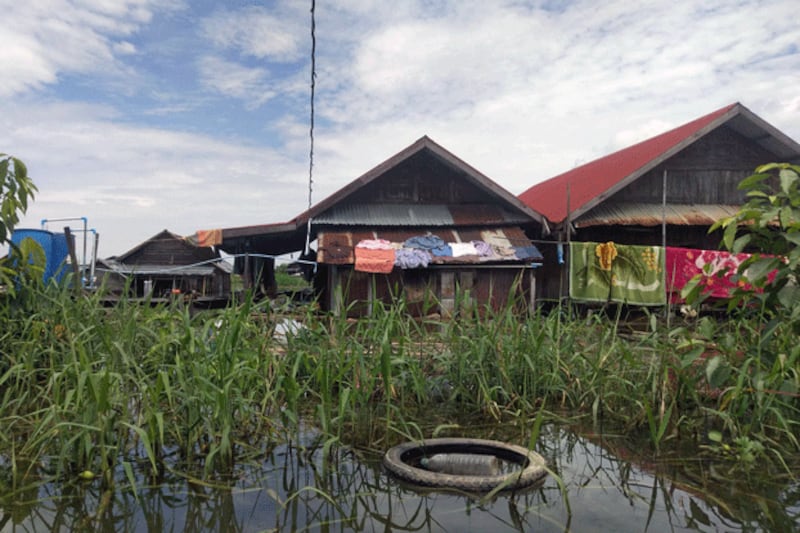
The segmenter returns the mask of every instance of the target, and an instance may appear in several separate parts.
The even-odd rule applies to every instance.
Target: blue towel
[[[433,248],[430,251],[433,256],[444,257],[452,257],[453,254],[452,249],[449,244],[444,244],[444,245]]]
[[[445,241],[437,236],[430,234],[428,235],[412,237],[406,240],[403,246],[406,248],[414,248],[426,250],[432,250],[446,245]]]
[[[529,260],[541,261],[543,258],[542,254],[539,251],[536,246],[532,245],[528,246],[514,246],[515,255],[517,259],[524,260]]]

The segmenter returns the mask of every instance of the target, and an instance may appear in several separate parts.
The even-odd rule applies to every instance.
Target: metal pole
[[[94,238],[93,255],[91,265],[90,276],[89,283],[90,287],[94,287],[95,271],[97,258],[99,239],[99,235],[96,231],[92,230],[94,233]]]
[[[663,172],[662,189],[662,247],[666,248],[666,216],[667,194],[667,172],[666,168]]]
[[[571,252],[570,248],[571,238],[571,215],[570,211],[571,207],[571,193],[570,184],[568,182],[566,188],[566,206],[567,210],[566,217],[566,244],[568,261],[564,262],[566,263],[567,291],[567,306],[572,305],[569,297],[571,280],[569,278],[569,263],[571,260]],[[564,275],[564,266],[562,266],[562,280]]]
[[[88,221],[86,217],[81,217],[83,222],[83,259],[82,268],[84,272],[87,265],[87,243]],[[85,272],[84,275],[85,277]]]
[[[667,241],[666,234],[666,216],[667,194],[667,180],[668,174],[667,169],[664,169],[662,183],[662,248],[661,253],[666,254],[666,245]],[[665,316],[667,323],[667,330],[669,330],[670,324],[670,316],[669,303],[667,300],[664,310]],[[664,289],[666,292],[666,279],[667,273],[664,272],[665,285]]]

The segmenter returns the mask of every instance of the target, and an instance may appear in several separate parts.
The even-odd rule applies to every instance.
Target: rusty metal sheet
[[[515,215],[497,205],[489,204],[474,204],[470,205],[449,205],[449,211],[456,226],[485,226],[495,224],[524,223],[527,221],[519,215]]]
[[[354,262],[353,241],[352,234],[348,233],[337,232],[335,233],[320,233],[318,236],[318,243],[317,260],[319,263],[332,264],[351,264]]]
[[[628,202],[624,203],[607,203],[598,206],[574,222],[577,228],[597,226],[627,225],[652,226],[661,225],[663,220],[670,225],[690,225],[703,226],[710,225],[719,220],[735,215],[738,210],[738,206],[715,204],[670,204],[664,209],[661,204],[641,203]]]

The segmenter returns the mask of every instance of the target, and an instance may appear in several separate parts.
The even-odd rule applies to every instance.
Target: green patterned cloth
[[[612,301],[636,305],[662,305],[666,304],[665,279],[665,256],[663,248],[655,246],[621,245],[610,242],[605,243],[585,242],[571,242],[570,247],[569,262],[570,284],[570,297],[575,300],[583,301],[602,302]]]

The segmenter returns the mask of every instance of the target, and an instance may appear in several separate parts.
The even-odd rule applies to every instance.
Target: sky
[[[315,53],[312,203],[318,202],[425,135],[514,194],[555,175],[738,101],[793,139],[800,140],[800,31],[797,0],[585,0],[567,1],[545,0],[317,0],[314,12]],[[223,228],[289,221],[308,207],[311,106],[311,0],[26,0],[0,0],[0,151],[23,159],[39,191],[18,228],[40,228],[42,220],[84,216],[99,236],[99,257],[121,254],[164,229],[187,236],[199,229]],[[80,222],[49,222],[45,227],[55,231]]]

